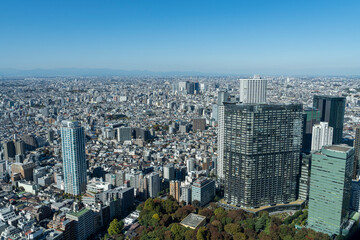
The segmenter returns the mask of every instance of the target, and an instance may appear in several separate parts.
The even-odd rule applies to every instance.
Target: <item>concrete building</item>
[[[117,139],[119,142],[128,141],[132,139],[132,129],[129,127],[119,127],[121,128],[117,128]]]
[[[191,204],[192,201],[191,188],[192,190],[191,185],[184,185],[186,186],[181,186],[181,194],[180,201],[183,201],[187,204],[185,205]]]
[[[355,133],[354,150],[355,151],[354,158],[353,171],[352,178],[355,179],[360,175],[359,171],[360,167],[359,168],[360,161],[359,163],[360,157],[360,127],[358,127],[355,129]]]
[[[315,95],[313,98],[313,107],[320,111],[320,121],[329,123],[329,126],[333,128],[333,144],[339,144],[342,142],[344,122],[344,118],[346,99],[345,97],[327,96],[323,96]]]
[[[225,104],[224,153],[224,198],[228,203],[242,207],[251,208],[256,208],[267,205],[272,205],[280,203],[288,203],[296,200],[300,165],[300,154],[302,138],[302,104],[289,104],[285,105],[279,104]]]
[[[89,238],[94,232],[94,222],[93,211],[87,208],[84,208],[80,210],[75,210],[71,212],[66,214],[67,218],[74,221],[75,227],[75,234],[74,238],[77,240],[85,240]]]
[[[174,180],[170,182],[170,186],[169,191],[170,195],[174,197],[175,200],[176,198],[176,201],[180,202],[181,189],[180,186],[180,181],[175,180],[174,182]]]
[[[154,198],[158,196],[158,194],[160,191],[160,183],[161,185],[159,174],[155,172],[153,172],[147,176],[148,180],[147,182],[148,184],[148,190],[149,196],[150,198]]]
[[[310,175],[311,159],[311,155],[308,155],[302,154],[301,163],[301,170],[299,184],[299,194],[298,198],[305,201],[308,200],[309,191],[310,185]]]
[[[168,164],[163,167],[163,178],[170,181],[175,179],[175,171],[174,164],[170,163]]]
[[[320,122],[319,124],[315,124],[313,127],[312,134],[311,151],[316,151],[320,150],[323,146],[330,145],[332,145],[333,135],[333,128],[329,126],[327,122]]]
[[[13,141],[7,141],[3,143],[4,155],[4,159],[7,160],[13,160],[15,157],[16,153],[15,146]]]
[[[329,234],[330,236],[334,234],[341,235],[341,229],[344,223],[348,220],[348,216],[350,204],[351,185],[351,181],[354,153],[354,148],[344,145],[333,145],[331,146],[324,146],[321,151],[313,153],[312,160],[309,201],[308,222],[308,227],[316,231]]]
[[[73,121],[63,121],[61,129],[62,149],[63,167],[63,174],[64,178],[65,192],[74,195],[78,195],[85,192],[87,179],[86,176],[86,172],[85,145],[85,141],[84,128],[80,126],[79,122]]]
[[[196,200],[200,202],[200,206],[203,206],[210,202],[215,196],[215,181],[207,178],[205,177],[201,177],[195,181],[192,186],[191,194],[192,196],[192,202]]]
[[[267,80],[263,79],[260,76],[256,75],[251,79],[240,79],[240,102],[245,103],[266,103]]]
[[[192,171],[194,171],[195,164],[195,160],[192,158],[190,158],[186,160],[186,164],[187,170],[188,173]]]
[[[204,131],[206,128],[206,119],[202,118],[197,118],[199,119],[193,119],[193,130],[194,132],[199,131]]]
[[[22,180],[23,179],[28,181],[32,181],[33,179],[33,170],[35,166],[35,164],[31,162],[29,163],[14,163],[11,165],[12,179],[16,174],[20,174]]]

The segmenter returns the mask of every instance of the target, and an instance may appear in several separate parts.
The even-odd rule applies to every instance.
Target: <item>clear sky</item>
[[[0,69],[9,68],[23,69],[44,68],[107,68],[129,70],[172,71],[192,71],[226,73],[295,74],[360,74],[360,0],[286,0],[282,1],[270,0],[238,0],[234,1],[188,0],[100,0],[96,1],[64,0],[0,0]]]

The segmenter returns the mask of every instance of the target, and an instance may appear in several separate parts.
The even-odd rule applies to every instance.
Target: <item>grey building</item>
[[[356,179],[358,175],[359,177],[359,172],[360,166],[359,168],[360,152],[360,127],[358,127],[355,129],[355,133],[354,150],[355,152],[354,157],[353,172],[353,176],[352,174],[353,179]]]
[[[192,201],[196,200],[200,202],[200,206],[203,206],[210,202],[215,196],[215,181],[211,179],[205,177],[201,177],[198,179],[193,183],[191,191]]]
[[[191,204],[192,201],[192,197],[191,190],[192,189],[191,185],[186,185],[181,187],[181,194],[180,201],[183,201],[187,204],[185,205]]]
[[[157,197],[159,192],[160,192],[160,183],[161,185],[159,174],[154,172],[147,176],[148,180],[147,182],[148,186],[148,191],[150,199],[151,198],[153,198]]]
[[[225,192],[224,196],[226,201],[231,204],[249,208],[255,208],[266,205],[272,205],[280,203],[287,203],[296,200],[300,165],[300,154],[302,138],[302,104],[230,104],[224,103],[224,161],[223,165],[225,181]]]
[[[327,96],[321,96],[315,95],[313,99],[313,107],[317,108],[320,112],[320,121],[329,123],[329,126],[333,128],[333,144],[340,144],[342,141],[343,131],[344,119],[346,99],[345,97]]]
[[[117,128],[117,140],[120,142],[127,141],[132,139],[132,129],[129,127],[119,127],[121,128]]]
[[[175,171],[174,164],[168,163],[170,164],[165,165],[163,168],[163,178],[170,181],[175,179]]]
[[[301,169],[299,184],[299,194],[298,198],[302,200],[308,200],[309,191],[310,181],[310,173],[311,159],[311,155],[308,155],[302,154],[301,165]]]
[[[202,118],[196,118],[198,119],[193,119],[193,130],[194,132],[200,130],[198,131],[202,131],[205,130],[206,126],[206,119]]]
[[[4,159],[7,160],[13,160],[15,157],[16,153],[15,146],[13,141],[8,141],[3,143],[4,155]]]

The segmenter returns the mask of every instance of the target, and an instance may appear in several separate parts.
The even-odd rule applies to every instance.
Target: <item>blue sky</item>
[[[129,70],[172,71],[192,71],[226,73],[295,74],[360,74],[360,1],[302,0],[271,1],[243,0],[234,1],[170,0],[165,1],[155,0],[101,0],[96,1],[36,0],[0,0],[0,68],[32,69],[37,68],[107,68]]]

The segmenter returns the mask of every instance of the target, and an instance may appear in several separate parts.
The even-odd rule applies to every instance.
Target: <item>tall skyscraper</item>
[[[85,141],[84,128],[76,121],[63,121],[61,129],[62,150],[64,181],[65,192],[74,195],[78,195],[86,191],[86,187],[87,180],[86,177],[86,166],[85,145]]]
[[[295,201],[297,196],[297,186],[300,166],[300,155],[302,136],[302,104],[279,105],[275,104],[225,104],[224,116],[224,164],[223,164],[225,180],[225,200],[229,203],[243,207],[255,208],[266,205],[270,205]]]
[[[318,123],[320,122],[320,111],[314,108],[305,108],[303,112],[303,135],[302,148],[302,152],[306,153],[310,153],[311,149],[312,135],[313,126]]]
[[[355,153],[354,157],[353,172],[353,176],[352,174],[353,179],[356,179],[359,174],[359,169],[360,169],[359,165],[360,155],[360,126],[355,129],[355,136],[354,147]]]
[[[218,93],[218,130],[217,128],[218,134],[218,140],[217,145],[218,143],[217,158],[217,172],[216,174],[221,181],[224,177],[223,172],[223,166],[224,146],[224,102],[230,102],[230,94],[227,92],[221,91],[219,92]]]
[[[321,96],[315,95],[313,99],[313,107],[317,108],[320,112],[320,121],[327,122],[329,123],[329,126],[333,128],[333,144],[340,144],[342,141],[343,129],[345,109],[346,100],[345,97],[327,96]]]
[[[252,78],[248,79],[240,79],[240,102],[245,103],[266,103],[266,98],[267,80],[263,79],[260,76],[256,75]]]
[[[347,219],[348,212],[350,204],[351,180],[354,152],[354,148],[344,145],[334,145],[330,146],[324,146],[321,151],[315,152],[312,156],[312,161],[310,185],[308,221],[308,227],[314,230],[332,235],[341,233],[341,227]]]
[[[311,151],[315,151],[319,150],[324,146],[328,145],[332,145],[333,133],[333,128],[329,126],[327,122],[320,122],[319,124],[315,124],[313,127]]]

